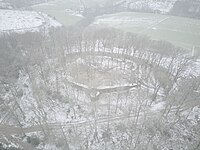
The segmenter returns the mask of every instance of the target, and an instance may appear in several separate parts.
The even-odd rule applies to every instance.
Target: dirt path
[[[48,128],[53,130],[60,129],[61,125],[64,128],[70,128],[75,126],[76,127],[83,127],[91,125],[91,124],[96,122],[98,124],[103,124],[107,122],[109,120],[111,122],[120,121],[132,118],[136,117],[135,116],[135,114],[129,114],[131,115],[126,114],[128,115],[120,115],[112,117],[103,117],[96,120],[95,119],[91,120],[83,121],[69,122],[65,122],[51,123],[47,124]],[[21,128],[13,126],[1,125],[0,128],[0,134],[2,134],[8,136],[14,135],[17,134],[29,133],[33,132],[42,131],[42,127],[45,128],[46,128],[46,125],[38,125],[26,128],[23,128],[23,133],[21,129]]]
[[[85,127],[93,125],[91,124],[101,125],[99,124],[104,124],[108,122],[111,123],[115,122],[129,119],[135,117],[135,114],[129,114],[131,115],[126,114],[128,115],[121,115],[113,117],[103,117],[96,120],[81,121],[73,122],[68,122],[52,123],[48,123],[50,124],[40,126],[40,125],[35,126],[26,128],[23,128],[23,133],[21,129],[21,128],[13,126],[5,125],[0,125],[0,135],[2,135],[1,139],[0,137],[0,142],[5,142],[8,140],[18,145],[26,150],[38,150],[31,145],[25,142],[22,142],[22,140],[18,138],[13,137],[12,135],[16,135],[17,134],[19,135],[24,133],[28,133],[42,131],[43,129],[41,128],[46,128],[47,125],[49,130],[59,130],[61,126],[62,128],[81,127]]]

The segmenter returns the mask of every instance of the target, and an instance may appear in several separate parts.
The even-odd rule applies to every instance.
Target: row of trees
[[[64,141],[61,145],[67,149],[94,149],[94,147],[101,149],[152,149],[152,150],[165,148],[172,149],[199,149],[200,135],[195,131],[199,128],[198,115],[192,119],[195,123],[191,125],[190,120],[199,104],[200,78],[193,76],[185,76],[185,71],[192,63],[193,59],[182,53],[181,49],[175,47],[169,43],[162,41],[153,41],[146,37],[128,33],[124,33],[118,30],[105,28],[97,29],[94,28],[86,30],[82,33],[63,29],[53,30],[46,36],[36,33],[26,33],[22,35],[14,34],[1,36],[0,53],[1,67],[4,71],[1,72],[1,95],[0,99],[1,123],[15,123],[23,129],[23,124],[30,123],[40,125],[45,136],[45,140],[59,145],[59,141]],[[72,86],[66,79],[69,70],[70,62],[74,63],[74,59],[79,58],[85,58],[84,55],[91,55],[91,59],[87,59],[87,64],[91,66],[98,62],[101,66],[105,65],[105,60],[108,56],[111,62],[106,65],[108,69],[112,68],[114,64],[118,64],[122,70],[130,72],[130,83],[140,82],[141,87],[131,91],[120,91],[114,94],[110,93],[103,94],[99,99],[106,103],[102,106],[101,101],[90,101],[85,91]],[[67,105],[64,112],[71,120],[92,117],[95,121],[87,124],[79,125],[70,128],[63,126],[54,128],[48,123],[51,117],[49,109],[56,111],[55,108],[62,109],[61,104],[63,106]],[[34,113],[34,119],[27,120],[27,111],[24,107],[23,103],[28,104],[29,108],[28,112]],[[24,76],[29,78],[21,88],[17,82]],[[156,107],[159,102],[163,103],[162,107],[152,112],[152,108]],[[22,89],[29,89],[32,91],[28,95]],[[98,54],[100,59],[96,60],[92,54]],[[106,117],[102,121],[97,119],[102,115]],[[131,61],[136,66],[126,65]],[[28,103],[21,97],[26,96]],[[188,131],[186,136],[183,131]],[[77,60],[74,65],[78,65]],[[62,136],[62,140],[58,137]]]

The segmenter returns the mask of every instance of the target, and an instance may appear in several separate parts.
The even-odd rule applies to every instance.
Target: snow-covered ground
[[[145,9],[150,9],[154,11],[159,11],[164,14],[167,13],[173,8],[174,4],[177,0],[128,0],[127,2],[126,0],[125,7],[127,7],[131,9],[138,9],[136,10]]]
[[[0,8],[0,32],[24,32],[29,31],[33,32],[41,30],[45,30],[51,27],[58,27],[62,25],[55,20],[45,14],[30,11],[26,11],[8,10],[1,10]]]
[[[149,120],[160,116],[167,104],[166,102],[162,100],[161,95],[156,103],[148,104],[151,100],[151,90],[150,88],[148,94],[145,88],[138,89],[134,88],[126,91],[121,91],[110,93],[103,93],[94,102],[87,91],[82,88],[76,88],[84,84],[90,88],[94,88],[94,81],[99,82],[97,87],[101,86],[105,87],[108,82],[112,82],[114,75],[120,75],[120,77],[116,79],[114,83],[128,83],[121,79],[127,76],[121,74],[122,69],[126,75],[131,75],[129,71],[131,66],[133,67],[133,76],[137,76],[139,78],[146,73],[144,69],[135,70],[136,67],[141,65],[136,58],[139,58],[139,51],[134,55],[134,59],[123,59],[127,54],[122,55],[123,53],[123,49],[114,49],[112,54],[112,50],[108,48],[104,50],[100,48],[93,51],[79,53],[74,50],[65,57],[72,59],[66,64],[66,68],[58,65],[59,63],[57,59],[49,59],[43,66],[44,71],[48,69],[44,80],[42,77],[42,73],[38,65],[30,66],[30,79],[26,72],[21,71],[16,86],[17,93],[21,91],[21,96],[17,100],[25,116],[23,121],[21,121],[24,128],[28,127],[34,129],[30,132],[42,130],[36,126],[45,121],[52,130],[60,137],[63,134],[58,132],[62,127],[69,141],[70,149],[74,150],[81,145],[84,145],[84,137],[87,136],[89,142],[91,143],[89,147],[92,150],[97,150],[104,149],[103,141],[97,142],[92,141],[96,137],[88,132],[94,132],[99,139],[106,139],[105,133],[111,133],[110,138],[115,142],[108,141],[108,149],[114,149],[113,147],[117,145],[117,147],[126,135],[128,140],[129,126],[131,121],[135,121],[136,116],[138,112],[139,121],[136,121],[138,126],[144,120],[143,115],[149,119],[148,126],[149,126]],[[48,150],[61,150],[52,143],[48,143],[46,144],[40,144],[37,148]],[[199,118],[199,108],[195,108],[189,116],[190,119]],[[7,101],[12,97],[9,91],[3,98]],[[69,76],[77,83],[77,85],[67,82]],[[81,134],[73,134],[71,132],[74,127]],[[92,85],[86,84],[88,79],[90,78]],[[165,67],[164,62],[161,62],[161,66]],[[146,58],[142,56],[141,60],[146,60]],[[82,84],[79,79],[85,80]],[[101,75],[101,71],[104,71],[104,75]],[[176,111],[177,110],[173,108],[171,112]],[[89,71],[89,75],[87,78],[87,71]],[[120,146],[115,149],[122,149]],[[173,141],[176,138],[172,136]],[[79,57],[71,57],[75,55]],[[106,80],[106,84],[102,82]],[[55,88],[59,88],[57,92]],[[178,129],[170,129],[173,131]],[[97,128],[95,131],[95,125]],[[120,68],[115,67],[116,65]]]

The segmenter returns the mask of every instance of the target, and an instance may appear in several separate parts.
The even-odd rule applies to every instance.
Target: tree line
[[[145,36],[130,33],[126,33],[116,29],[110,28],[88,28],[83,31],[69,30],[62,28],[50,30],[49,35],[37,33],[28,32],[24,34],[4,34],[0,39],[0,55],[1,83],[1,95],[0,99],[1,123],[11,122],[20,127],[23,132],[24,121],[26,121],[26,114],[22,104],[22,97],[24,93],[18,87],[17,82],[21,75],[27,75],[30,84],[22,86],[32,89],[32,95],[36,102],[32,104],[31,110],[35,116],[33,123],[40,125],[45,136],[46,141],[58,143],[56,134],[62,135],[62,143],[67,150],[70,146],[74,146],[80,149],[89,149],[96,145],[103,149],[113,148],[120,149],[159,149],[166,147],[169,149],[198,149],[200,144],[198,129],[199,127],[199,117],[195,115],[194,124],[190,124],[190,118],[199,104],[200,77],[191,75],[186,77],[185,73],[192,64],[195,58],[188,56],[182,49],[164,41],[158,41],[152,40]],[[127,67],[126,60],[130,60],[136,63],[136,69],[130,69],[130,82],[138,82],[142,86],[134,91],[111,93],[104,94],[104,98],[107,100],[106,107],[106,113],[107,119],[105,124],[101,124],[96,121],[96,124],[90,123],[90,127],[73,127],[69,129],[64,127],[53,130],[48,123],[49,116],[45,108],[47,103],[51,109],[62,104],[68,103],[70,107],[66,112],[66,116],[68,115],[75,119],[79,117],[84,108],[79,102],[84,94],[84,91],[76,89],[70,90],[71,86],[66,82],[65,75],[68,70],[67,66],[74,57],[83,57],[83,53],[88,54],[94,53],[103,55],[97,62],[103,64],[105,57],[110,57],[111,62],[107,64],[108,68],[112,68],[112,62],[116,62],[124,72]],[[112,122],[114,116],[120,113],[124,109],[124,114],[130,118],[134,115],[130,122]],[[150,111],[152,107],[161,101],[165,103],[164,108],[158,113]],[[100,111],[98,109],[98,101],[93,101],[91,105],[92,109],[92,117],[96,117]],[[97,61],[92,55],[88,59],[88,66]],[[5,93],[10,93],[10,97],[5,97]],[[64,96],[62,90],[64,86],[65,92]],[[115,56],[120,56],[116,61]],[[89,71],[88,75],[93,74]],[[188,134],[184,135],[185,130]],[[56,100],[60,101],[57,104]],[[74,142],[79,141],[79,143]]]

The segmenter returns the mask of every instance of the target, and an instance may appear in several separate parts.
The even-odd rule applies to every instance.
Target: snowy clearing
[[[51,27],[58,27],[62,25],[45,14],[29,11],[25,11],[7,10],[0,10],[0,32],[22,32],[29,31],[33,32],[41,30],[45,30]]]
[[[164,14],[168,13],[173,7],[175,3],[178,0],[165,0],[167,1],[159,0],[137,0],[135,1],[129,0],[125,3],[126,5],[126,7],[133,9],[142,9],[149,8],[155,11],[159,11]]]

